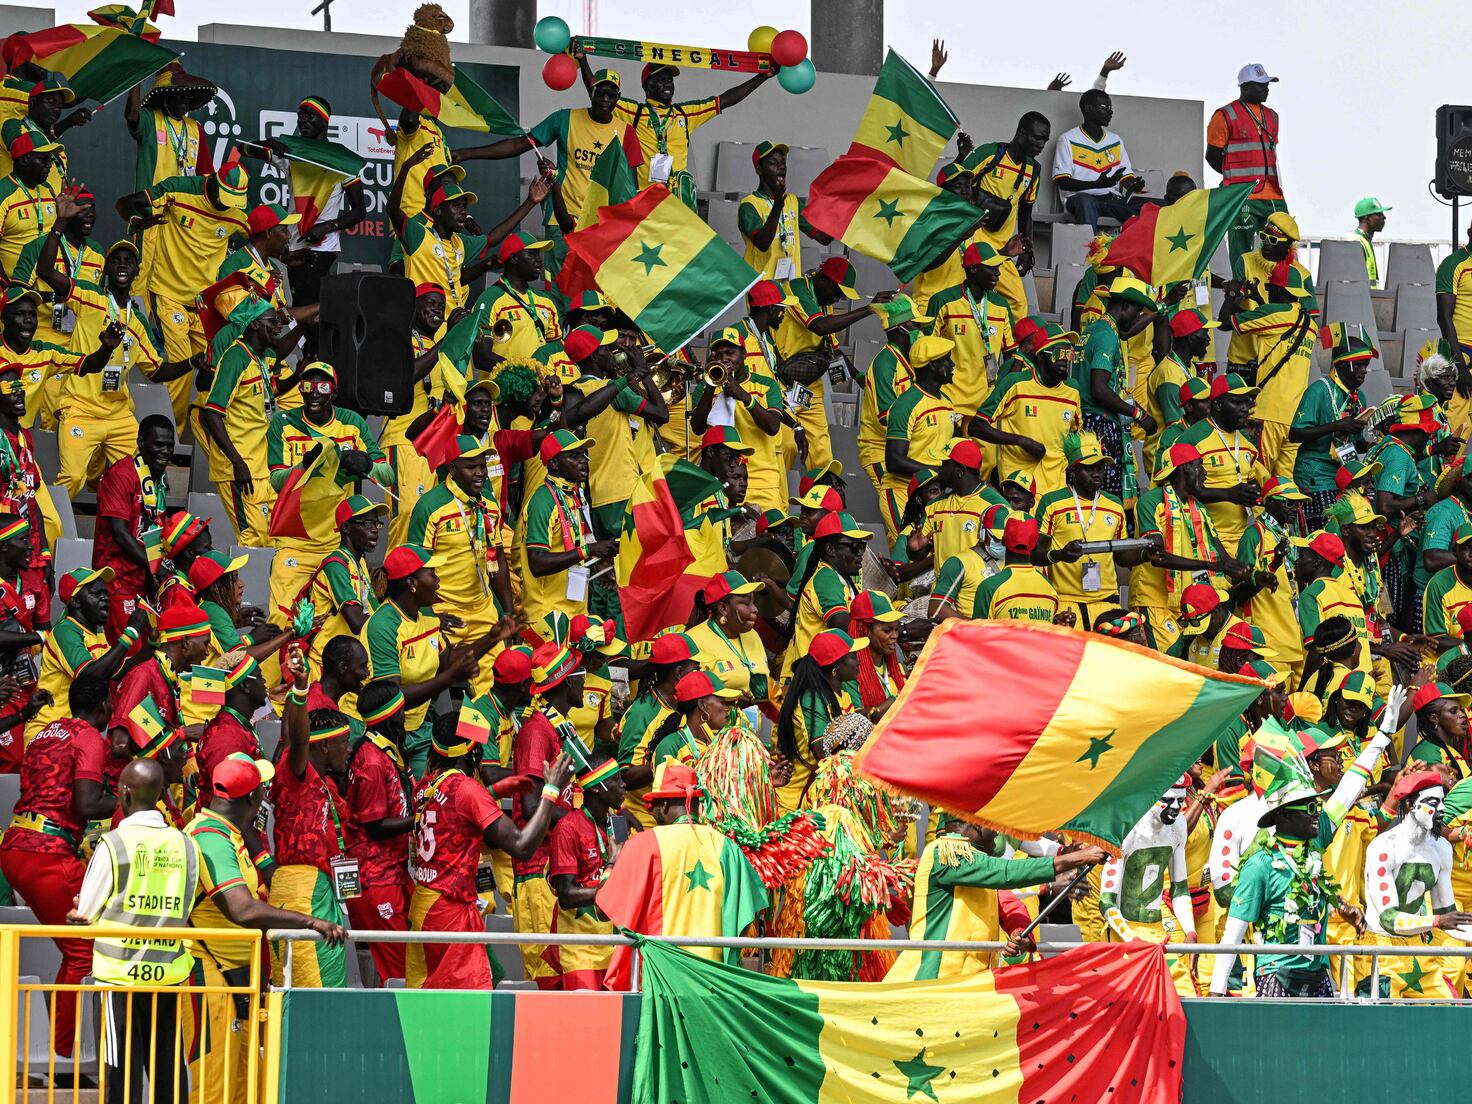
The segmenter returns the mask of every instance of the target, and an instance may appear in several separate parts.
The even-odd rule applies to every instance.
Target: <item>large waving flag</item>
[[[272,508],[268,532],[271,537],[282,538],[312,539],[316,535],[311,531],[314,527],[308,520],[309,513],[313,519],[325,516],[330,530],[333,517],[333,509],[323,509],[325,503],[341,499],[343,492],[337,481],[340,453],[332,439],[325,437],[308,449],[301,463],[291,470]]]
[[[1144,1104],[1180,1100],[1186,1019],[1160,947],[1141,943],[1128,955],[1094,943],[1029,965],[920,982],[815,982],[784,979],[704,960],[677,948],[650,939],[641,945],[643,994],[632,1091],[632,1104],[715,1104],[751,1100],[771,1104],[1017,1104],[1116,1101]],[[652,832],[631,837],[628,847]]]
[[[891,48],[888,53],[850,149],[847,155],[873,158],[921,178],[928,178],[943,150],[959,128],[959,119],[929,80]]]
[[[1103,261],[1105,267],[1125,267],[1143,281],[1158,286],[1196,278],[1206,271],[1215,250],[1251,193],[1253,184],[1247,183],[1212,189],[1195,189],[1169,206],[1148,205],[1124,226],[1109,246]]]
[[[157,42],[161,35],[160,29],[148,21],[147,4],[144,11],[140,12],[127,5],[121,4],[109,4],[88,11],[87,15],[95,22],[101,25],[119,27],[134,35],[151,42]],[[173,14],[171,11],[161,14]]]
[[[146,40],[121,26],[71,24],[58,26],[24,35],[17,62],[31,60],[41,67],[61,73],[67,80],[78,99],[94,99],[104,104],[161,70],[180,56],[177,52]]]
[[[1025,839],[1060,830],[1097,843],[1113,853],[1138,820],[1265,688],[1261,681],[1214,672],[1136,645],[1056,626],[1013,621],[949,620],[932,633],[909,681],[857,757],[856,764],[869,777],[970,820]],[[958,710],[977,705],[975,717],[958,724]]]
[[[469,130],[514,136],[525,133],[517,119],[493,98],[468,75],[457,67],[455,80],[449,92],[442,93],[403,68],[395,68],[380,81],[377,90],[402,106],[414,111],[433,115],[442,125]]]
[[[560,289],[571,298],[597,287],[639,326],[660,349],[672,354],[743,297],[760,276],[669,189],[656,184],[641,191],[628,202],[599,209],[597,223],[566,237],[567,254],[557,279]]]
[[[672,933],[738,937],[768,903],[768,895],[757,873],[736,843],[712,826],[683,822],[632,834],[597,896],[597,906],[615,925],[646,936]],[[610,965],[607,984],[610,989],[628,988],[630,947],[618,947]],[[739,951],[708,948],[693,952],[712,961],[739,962]]]
[[[632,128],[625,127],[622,141],[606,147],[594,162],[591,172],[582,210],[577,214],[575,229],[581,230],[596,223],[599,208],[623,203],[632,199],[637,192],[637,181],[632,165],[642,162],[642,154]]]
[[[681,513],[663,473],[657,467],[642,474],[628,501],[616,562],[617,582],[624,601],[626,639],[632,642],[650,639],[661,629],[689,623],[694,590],[672,585],[696,559],[686,539]]]
[[[298,232],[304,234],[314,225],[335,189],[339,186],[359,177],[367,164],[366,160],[340,144],[292,135],[279,135],[275,137],[290,162],[290,182],[295,211],[300,217]]]
[[[870,257],[888,265],[902,283],[933,265],[947,249],[959,244],[980,222],[985,215],[967,200],[944,191],[888,163],[866,157],[846,155],[833,162],[813,181],[804,213],[811,225]]]

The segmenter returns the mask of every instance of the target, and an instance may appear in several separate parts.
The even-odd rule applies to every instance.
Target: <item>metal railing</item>
[[[1334,945],[1185,943],[1166,943],[1171,954],[1192,956],[1226,954],[1247,957],[1262,955],[1287,955],[1340,960],[1338,1001],[1380,1003],[1381,960],[1387,958],[1472,958],[1472,946],[1379,944]],[[745,951],[787,950],[900,951],[912,950],[948,953],[999,953],[1007,947],[1004,942],[897,939],[876,940],[767,937],[700,937],[658,936],[659,943],[686,948],[735,949]],[[451,945],[511,945],[636,946],[636,940],[622,935],[572,935],[549,933],[414,931],[350,931],[349,942]],[[296,942],[321,942],[323,937],[311,931],[272,929],[265,938],[284,944],[283,965],[284,988],[291,988],[291,945]],[[1035,944],[1037,954],[1060,954],[1081,946],[1106,946],[1125,951],[1131,944],[1042,941]],[[1369,958],[1369,993],[1360,998],[1350,984],[1353,958]],[[635,950],[633,976],[637,988],[639,955]]]
[[[145,937],[187,940],[189,949],[212,965],[203,969],[203,984],[113,986],[86,980],[76,983],[24,979],[21,970],[23,940],[139,939],[140,929],[112,925],[80,926],[0,925],[0,1062],[5,1070],[0,1104],[33,1098],[32,1078],[44,1078],[44,1100],[81,1102],[84,1090],[89,1100],[121,1099],[126,1104],[157,1100],[155,1086],[164,1085],[162,1099],[177,1104],[261,1104],[274,1098],[274,1091],[262,1094],[263,1083],[274,1084],[275,1057],[270,1053],[279,1039],[279,1024],[267,1020],[262,1007],[261,932],[243,929],[148,929]],[[200,945],[248,944],[248,964],[240,967],[241,975],[229,979]],[[76,1005],[71,1013],[74,1039],[70,1057],[56,1055],[58,1000]],[[121,1091],[108,1081],[124,1077]],[[32,1059],[45,1046],[45,1061]],[[84,1087],[84,1079],[95,1079],[96,1088]]]

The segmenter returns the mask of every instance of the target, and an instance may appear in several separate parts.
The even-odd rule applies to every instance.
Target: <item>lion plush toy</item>
[[[421,79],[446,92],[454,82],[454,70],[447,36],[454,28],[454,22],[438,3],[425,3],[416,9],[413,16],[413,24],[406,29],[398,49],[393,56],[395,64],[407,68]]]

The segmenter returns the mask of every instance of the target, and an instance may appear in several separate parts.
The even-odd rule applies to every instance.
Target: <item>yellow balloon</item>
[[[776,28],[764,25],[757,28],[751,32],[748,38],[748,51],[756,53],[769,53],[772,42],[778,32]]]

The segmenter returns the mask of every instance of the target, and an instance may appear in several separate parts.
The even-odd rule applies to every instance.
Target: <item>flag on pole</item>
[[[959,129],[959,119],[929,80],[891,48],[888,52],[847,156],[872,158],[926,180],[946,146]]]
[[[78,100],[91,99],[106,103],[161,70],[180,56],[177,52],[146,40],[119,26],[68,24],[54,27],[24,35],[18,61],[33,61],[42,68],[59,72],[66,78]]]
[[[664,476],[657,466],[641,475],[628,501],[616,562],[617,583],[623,599],[626,639],[632,642],[650,639],[659,631],[674,625],[686,625],[690,620],[693,592],[682,593],[683,588],[671,585],[696,560],[687,542],[682,516]]]
[[[274,140],[279,143],[290,163],[290,186],[295,212],[299,215],[298,234],[305,234],[317,221],[334,191],[340,186],[358,178],[366,167],[367,161],[340,144],[292,135],[278,135]]]
[[[1116,855],[1125,835],[1163,794],[1266,687],[1256,679],[1220,674],[1129,643],[1057,626],[1018,621],[952,620],[935,629],[903,690],[858,755],[856,765],[869,777],[969,820],[1021,838],[1034,839],[1054,830],[1095,842]],[[957,709],[975,700],[978,685],[989,688],[979,716],[958,725]]]
[[[444,126],[513,136],[525,133],[516,118],[494,99],[467,74],[457,66],[455,80],[449,92],[442,93],[403,68],[395,68],[379,82],[378,91],[409,110],[432,115]]]
[[[441,405],[425,428],[411,442],[412,446],[422,456],[434,471],[458,456],[457,438],[461,427],[453,404],[447,402]]]
[[[1119,234],[1109,245],[1102,263],[1105,267],[1125,267],[1141,280],[1158,287],[1200,276],[1208,269],[1213,253],[1252,192],[1253,183],[1243,183],[1224,187],[1191,191],[1169,206],[1149,205],[1124,225]]]
[[[168,741],[157,742],[170,728],[151,692],[143,698],[125,717],[125,726],[132,742],[139,750],[143,758],[154,758]]]
[[[661,349],[673,354],[741,298],[761,276],[670,190],[658,184],[640,191],[630,201],[599,209],[597,223],[566,236],[567,254],[557,280],[561,290],[571,298],[594,288],[601,289]]]
[[[479,745],[485,745],[497,728],[495,720],[496,712],[494,708],[484,697],[472,699],[468,695],[463,699],[457,718],[456,739],[469,741]]]
[[[228,671],[202,665],[193,665],[190,675],[190,696],[196,704],[215,706],[224,706],[227,685]]]
[[[902,283],[933,265],[947,249],[958,245],[982,220],[985,214],[967,200],[944,191],[893,165],[871,158],[846,155],[833,162],[813,181],[804,213],[811,225],[870,257],[887,264]]]
[[[608,145],[594,162],[591,172],[582,210],[577,216],[575,229],[580,230],[596,223],[599,208],[624,203],[632,199],[638,190],[635,174],[631,166],[642,161],[642,153],[636,160],[630,151],[639,152],[639,147],[632,128],[624,127],[622,142]]]
[[[154,526],[142,532],[140,539],[147,557],[150,574],[156,574],[163,558],[162,537],[161,527]]]
[[[291,470],[272,509],[268,534],[273,537],[311,539],[306,516],[313,505],[341,497],[342,491],[337,482],[340,456],[337,446],[332,440],[324,438],[306,450],[301,463]]]

